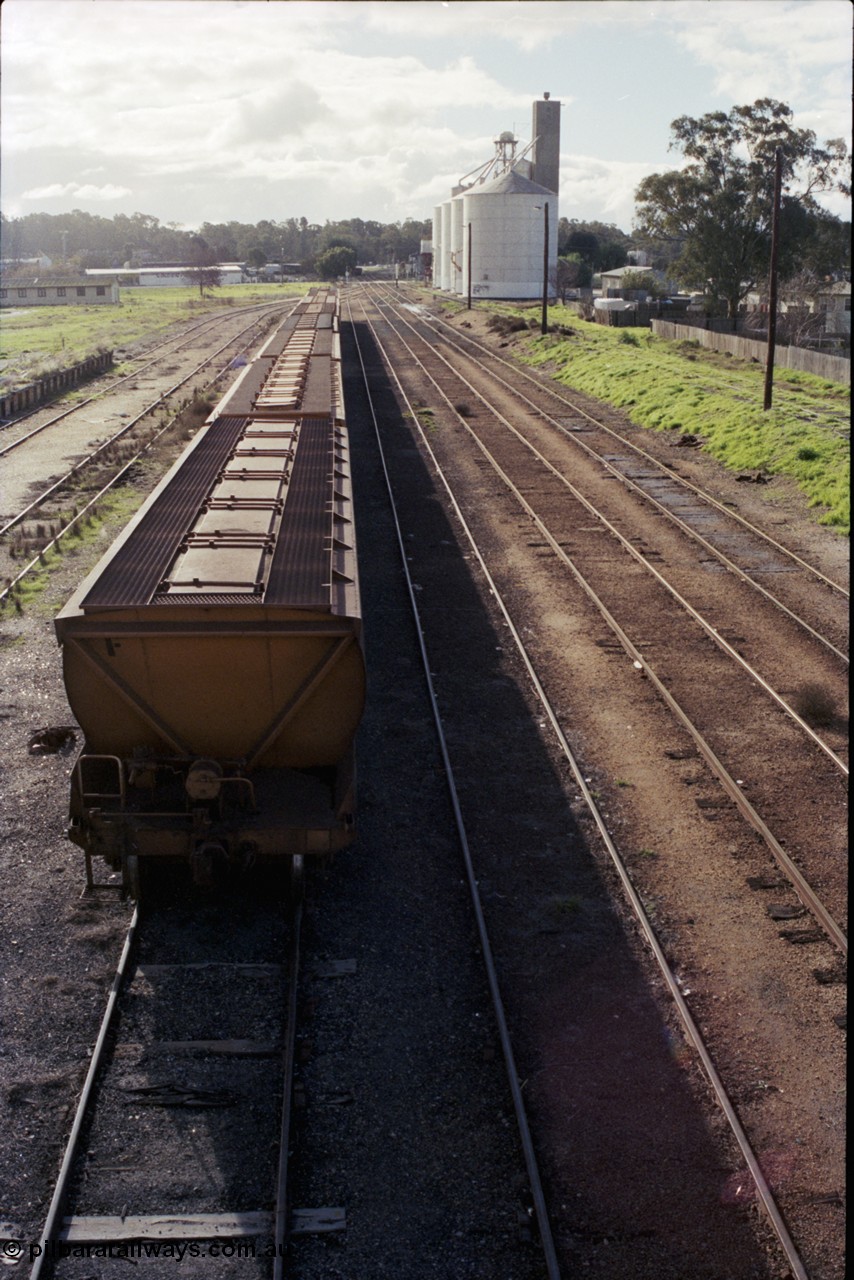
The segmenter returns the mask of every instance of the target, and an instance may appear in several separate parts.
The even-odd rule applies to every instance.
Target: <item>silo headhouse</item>
[[[517,156],[517,138],[505,131],[495,141],[495,154],[485,165],[460,180],[447,201],[435,208],[433,220],[433,287],[472,298],[517,299],[541,297],[546,279],[549,293],[554,296],[557,264],[560,116],[560,103],[546,95],[533,106],[532,140]]]

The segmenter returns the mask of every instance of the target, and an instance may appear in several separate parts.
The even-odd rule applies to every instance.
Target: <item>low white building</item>
[[[81,305],[85,306],[119,304],[119,285],[115,281],[99,283],[90,281],[45,282],[41,284],[37,279],[29,283],[13,281],[0,287],[0,307],[8,307]]]
[[[677,293],[677,286],[675,282],[669,280],[662,271],[648,267],[637,265],[630,265],[602,271],[600,276],[602,296],[620,298],[627,287],[623,282],[625,278],[634,275],[643,274],[652,276],[667,296]],[[638,292],[629,288],[628,292]]]
[[[141,267],[138,271],[139,283],[141,287],[186,287],[192,282],[188,275],[190,266],[177,266],[175,267]]]
[[[244,264],[238,263],[220,263],[216,265],[216,269],[220,271],[222,285],[226,285],[246,283],[250,282],[251,278],[244,268]]]
[[[141,287],[187,287],[193,284],[193,273],[196,269],[190,264],[172,264],[168,265],[144,267],[129,269],[113,269],[95,268],[87,269],[86,275],[95,278],[113,278],[118,275],[124,280],[129,279]],[[221,275],[220,284],[225,285],[248,283],[251,278],[246,272],[242,264],[234,263],[213,264]]]

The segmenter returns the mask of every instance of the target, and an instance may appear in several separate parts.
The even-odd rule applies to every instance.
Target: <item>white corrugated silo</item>
[[[463,196],[457,196],[451,200],[451,236],[450,251],[451,265],[450,290],[456,294],[464,293],[463,252],[463,225],[464,205]]]
[[[446,200],[441,207],[442,233],[441,273],[441,282],[440,287],[445,290],[449,290],[451,286],[452,271],[451,266],[451,200]]]
[[[466,245],[463,257],[463,290],[468,291],[468,228],[471,224],[471,288],[473,298],[528,299],[542,297],[544,278],[545,223],[548,218],[548,293],[554,297],[557,260],[558,197],[554,192],[533,182],[513,169],[491,181],[471,189],[464,194],[463,228]]]
[[[442,222],[441,205],[436,205],[433,212],[432,230],[433,246],[433,288],[441,288],[442,235]]]

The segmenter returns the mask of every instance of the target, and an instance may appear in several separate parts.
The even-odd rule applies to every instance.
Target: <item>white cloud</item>
[[[677,0],[661,10],[664,21],[674,38],[699,65],[712,69],[716,90],[732,105],[748,103],[762,97],[773,97],[793,105],[796,126],[803,127],[802,115],[821,112],[830,132],[823,136],[850,136],[851,73],[850,68],[852,9],[847,0],[740,0],[720,0],[700,5],[689,0]]]
[[[676,167],[672,160],[663,159],[656,161],[604,161],[593,156],[561,153],[561,216],[582,221],[589,219],[613,223],[628,231],[631,227],[634,211],[634,192],[643,178],[652,172]]]
[[[648,5],[638,5],[637,0],[525,0],[450,0],[446,4],[432,0],[416,0],[404,3],[389,3],[383,0],[360,6],[367,11],[367,20],[371,29],[413,39],[436,39],[456,42],[461,39],[474,40],[488,36],[504,41],[526,52],[536,51],[556,39],[565,37],[583,26],[609,26],[617,23],[637,25],[649,22]]]
[[[132,194],[131,188],[108,183],[98,187],[92,184],[84,184],[76,188],[73,194],[75,199],[85,201],[111,201],[120,199]]]
[[[225,218],[230,207],[262,217],[371,217],[397,209],[425,218],[462,174],[490,158],[495,133],[519,122],[524,141],[531,100],[546,84],[566,104],[558,80],[571,85],[579,100],[565,114],[564,211],[631,224],[634,188],[645,173],[679,164],[676,156],[645,165],[637,159],[667,147],[669,120],[772,95],[792,104],[797,125],[814,129],[820,140],[848,133],[850,108],[850,13],[847,0],[507,0],[280,0],[5,0],[2,57],[4,189],[8,212],[43,201],[52,208],[127,199],[167,221],[201,222],[214,207]]]
[[[305,9],[346,19],[351,5],[190,3],[177,0],[167,6],[132,0],[117,6],[106,0],[93,7],[130,15],[130,30],[119,28],[134,56],[123,58],[120,76],[107,69],[102,45],[74,24],[62,27],[70,9],[83,19],[94,10],[71,1],[58,7],[60,21],[49,42],[40,31],[29,44],[22,29],[6,46],[5,141],[7,155],[60,145],[93,156],[134,161],[150,173],[190,173],[209,167],[227,174],[267,164],[274,173],[301,146],[308,145],[347,164],[351,152],[377,153],[403,144],[453,103],[456,109],[483,107],[516,111],[528,106],[530,95],[510,90],[467,55],[457,55],[435,68],[410,53],[360,56],[325,42],[316,25],[292,28],[290,17],[305,18]],[[224,27],[221,12],[240,19],[237,30]],[[46,0],[30,0],[34,10],[57,7]],[[36,89],[47,80],[57,87],[49,96]],[[20,18],[20,0],[12,6]],[[227,67],[227,75],[209,73]]]
[[[133,193],[130,188],[108,183],[98,187],[92,184],[81,184],[74,182],[56,183],[30,189],[21,193],[20,200],[31,201],[71,198],[77,201],[90,202],[97,202],[118,200]]]

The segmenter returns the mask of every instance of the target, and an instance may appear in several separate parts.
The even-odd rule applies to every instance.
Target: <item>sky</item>
[[[4,0],[0,30],[2,162],[0,204],[9,218],[35,212],[143,213],[190,229],[211,222],[306,219],[317,224],[349,218],[390,222],[429,218],[460,177],[492,158],[494,138],[509,128],[525,145],[531,137],[532,102],[546,91],[562,103],[560,215],[581,220],[601,220],[631,231],[636,186],[646,174],[679,167],[681,156],[669,149],[671,121],[772,97],[792,107],[795,126],[812,129],[820,142],[842,136],[851,147],[852,5],[844,0]],[[839,195],[822,201],[835,214],[850,218],[850,205]]]

